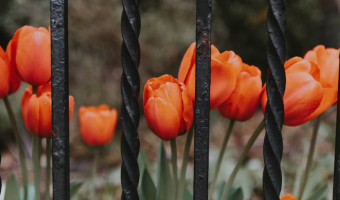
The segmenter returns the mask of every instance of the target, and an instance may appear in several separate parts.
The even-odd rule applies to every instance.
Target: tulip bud
[[[284,124],[290,126],[298,126],[315,118],[327,109],[337,101],[337,91],[320,75],[320,71],[318,67],[314,62],[295,57],[285,62],[286,82],[286,89],[283,97],[284,105],[284,112],[285,116],[284,120]],[[267,100],[266,84],[263,89],[263,93],[261,101],[263,112],[265,112]]]
[[[21,106],[22,104],[22,115],[25,125],[29,131],[40,137],[44,137],[51,138],[52,136],[52,111],[51,88],[51,84],[50,83],[43,85],[38,88],[38,94],[33,94],[32,90],[32,86],[29,86],[25,91],[22,97]],[[69,122],[73,114],[74,106],[75,103],[73,96],[69,96]]]
[[[282,197],[280,197],[280,200],[297,200],[297,198],[290,194],[288,194]]]
[[[230,119],[234,119],[238,121],[245,121],[251,118],[255,112],[259,104],[262,87],[261,72],[258,68],[254,66],[250,66],[246,64],[243,64],[242,70],[239,75],[237,79],[236,86],[234,90],[227,100],[220,106],[219,105],[218,110],[223,117]]]
[[[29,26],[24,26],[16,31],[12,39],[8,44],[6,52],[10,60],[11,66],[15,68],[22,80],[32,85],[38,86],[47,83],[51,78],[51,39],[49,31],[45,28],[37,28]]]
[[[79,110],[79,114],[80,132],[82,137],[89,145],[94,146],[104,145],[110,142],[110,141],[114,135],[114,133],[117,123],[118,117],[118,113],[116,109],[112,109],[110,110],[109,106],[105,105],[101,105],[97,107],[92,106],[88,107],[82,106]]]
[[[168,140],[175,139],[179,135],[186,133],[190,128],[192,124],[193,120],[193,105],[188,92],[184,84],[178,81],[170,75],[164,75],[157,78],[152,78],[148,80],[144,88],[143,100],[143,104],[144,112],[147,124],[150,130],[163,140]]]

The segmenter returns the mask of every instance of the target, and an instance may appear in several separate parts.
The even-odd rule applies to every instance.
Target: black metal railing
[[[285,90],[286,80],[284,65],[286,57],[286,47],[284,34],[286,23],[286,17],[285,0],[269,0],[270,4],[267,15],[267,29],[268,33],[267,56],[269,67],[267,78],[266,86],[268,101],[265,112],[265,127],[266,133],[263,148],[264,161],[265,165],[263,175],[263,182],[264,200],[279,200],[282,184],[281,160],[283,151],[282,130],[284,119],[284,110],[283,97]]]
[[[51,29],[52,75],[51,82],[52,88],[52,166],[53,188],[53,199],[58,200],[63,200],[70,199],[70,179],[69,175],[70,171],[69,162],[69,96],[68,73],[68,0],[51,0],[51,19]]]
[[[123,101],[121,112],[122,129],[123,129],[121,141],[121,154],[122,158],[121,177],[122,193],[121,200],[138,200],[139,198],[137,188],[139,180],[139,169],[137,160],[140,148],[140,143],[137,130],[139,125],[140,113],[138,101],[140,90],[140,79],[138,70],[140,59],[140,48],[138,39],[140,33],[141,23],[139,9],[140,0],[122,0],[123,8],[121,23],[123,42],[121,52],[121,56],[123,71],[121,82],[121,93]]]
[[[212,18],[211,14],[212,0],[198,0],[197,3],[196,36],[196,80],[195,97],[194,120],[195,131],[194,148],[194,199],[199,200],[204,200],[208,199],[208,184],[209,178],[208,174],[209,166],[209,124],[210,102],[211,59],[211,36]]]

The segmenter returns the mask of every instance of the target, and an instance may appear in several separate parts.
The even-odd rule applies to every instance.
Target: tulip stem
[[[223,191],[222,198],[220,199],[227,199],[229,192],[230,189],[235,178],[245,159],[249,151],[264,128],[265,124],[264,123],[264,119],[263,119],[258,126],[248,141],[241,154],[234,169],[233,170],[229,178]]]
[[[24,193],[24,200],[27,200],[28,190],[28,173],[25,154],[23,147],[22,140],[19,133],[16,120],[10,102],[7,95],[3,99],[6,106],[7,112],[10,119],[11,124],[13,129],[14,136],[18,146],[19,156],[20,163],[22,174],[22,178]]]
[[[96,182],[98,167],[99,153],[99,149],[95,148],[94,149],[94,159],[92,171],[92,185],[91,194],[92,198],[90,199],[95,199],[96,189]]]
[[[298,199],[302,199],[305,187],[308,180],[308,176],[311,169],[313,163],[313,159],[316,143],[317,139],[317,135],[321,120],[321,115],[320,115],[316,118],[316,122],[315,122],[311,140],[310,144],[309,153],[308,155],[306,167],[302,177],[302,181],[298,197]]]
[[[305,131],[305,135],[303,141],[303,148],[301,157],[300,161],[301,160],[300,164],[296,173],[296,175],[294,183],[293,192],[293,196],[298,196],[299,188],[301,185],[302,173],[303,175],[305,165],[307,158],[309,142],[309,123],[305,123],[304,125]]]
[[[40,200],[40,186],[41,170],[40,161],[42,149],[41,144],[42,139],[38,136],[34,135],[33,138],[32,152],[33,160],[33,170],[34,176],[35,194],[35,200]]]
[[[185,178],[186,177],[186,173],[188,162],[190,150],[192,142],[194,126],[192,126],[187,134],[187,135],[184,152],[183,155],[183,160],[181,168],[180,176],[180,180],[178,184],[177,195],[177,200],[181,200],[183,195]]]
[[[211,184],[209,191],[209,200],[212,199],[212,198],[215,188],[216,183],[220,169],[222,161],[230,136],[232,132],[233,126],[234,128],[235,120],[233,119],[231,119],[229,123],[229,127],[228,127],[226,135],[225,135],[221,149],[214,172],[215,172]]]
[[[177,186],[176,188],[178,180],[177,169],[177,148],[176,139],[171,139],[173,140],[170,140],[171,147],[172,159],[171,161],[172,165],[173,177],[175,189],[175,196],[177,196]]]
[[[47,162],[45,173],[46,173],[45,180],[45,200],[50,200],[50,176],[51,160],[51,152],[52,154],[51,145],[51,138],[46,138],[46,164]]]

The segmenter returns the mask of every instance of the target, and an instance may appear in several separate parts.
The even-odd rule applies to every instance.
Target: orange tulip
[[[15,68],[22,80],[32,85],[38,86],[47,83],[51,78],[51,39],[49,31],[45,28],[37,28],[30,26],[24,26],[16,31],[12,39],[8,44],[6,52],[10,60],[11,65]]]
[[[288,194],[280,198],[280,200],[297,200],[297,198],[290,194]]]
[[[45,137],[52,138],[52,113],[51,90],[51,84],[49,83],[44,85],[43,85],[38,88],[38,94],[33,94],[32,90],[32,86],[29,86],[25,91],[22,97],[21,106],[22,104],[22,114],[25,125],[29,131],[35,134],[40,137]],[[69,121],[73,114],[74,106],[75,102],[73,97],[69,95]]]
[[[118,113],[116,109],[112,109],[110,110],[109,106],[105,105],[101,105],[97,107],[92,106],[88,107],[83,107],[85,106],[80,107],[79,112],[80,134],[81,132],[82,137],[89,145],[93,146],[104,145],[110,142],[114,134],[115,129],[117,124],[118,117]]]
[[[307,52],[304,58],[315,63],[319,66],[320,73],[320,77],[322,78],[330,84],[334,89],[338,90],[339,68],[339,49],[329,48],[326,49],[324,45],[318,45],[312,50]]]
[[[10,78],[9,65],[9,61],[6,54],[5,54],[3,50],[0,45],[0,98],[2,98],[8,95],[10,88],[9,82]]]
[[[164,75],[157,78],[152,78],[148,80],[144,88],[143,100],[143,104],[144,112],[147,124],[150,130],[163,140],[168,140],[175,139],[179,135],[186,133],[190,128],[192,124],[193,120],[193,105],[188,92],[184,84],[178,81],[170,75]]]
[[[313,62],[298,57],[294,57],[285,63],[286,77],[286,90],[283,98],[285,115],[284,124],[290,126],[298,126],[316,117],[327,109],[337,101],[337,91],[322,77],[318,66]],[[267,99],[266,87],[264,87],[261,101],[263,112],[265,110]]]
[[[0,98],[4,98],[3,97],[13,93],[16,92],[19,88],[21,84],[21,80],[16,73],[15,69],[10,65],[10,63],[9,59],[7,55],[4,51],[0,45]]]
[[[230,96],[222,105],[218,107],[218,110],[223,117],[230,119],[234,119],[238,121],[245,121],[251,118],[255,112],[259,104],[262,87],[261,72],[258,68],[254,66],[250,66],[244,63],[242,69],[242,70],[237,79],[236,86],[234,90]]]
[[[240,57],[231,51],[227,51],[221,54],[220,54],[218,49],[213,45],[211,45],[211,75],[210,98],[210,109],[213,110],[227,100],[227,99],[235,88],[237,76],[241,72],[242,66],[242,61]],[[196,43],[193,43],[188,49],[185,54],[181,63],[178,75],[178,81],[183,82],[186,86],[193,103],[195,103],[195,88],[196,48]]]

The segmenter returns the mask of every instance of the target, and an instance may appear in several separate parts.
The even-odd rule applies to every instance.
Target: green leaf
[[[158,177],[157,186],[157,193],[156,200],[174,200],[175,196],[173,190],[172,182],[172,177],[170,173],[170,170],[169,163],[167,160],[165,151],[163,143],[163,141],[160,142],[160,143],[158,155],[158,164],[157,179]]]
[[[225,186],[226,186],[226,182],[223,181],[219,186],[218,189],[218,195],[217,193],[218,197],[218,198],[216,199],[221,200],[224,190]]]
[[[148,200],[155,200],[156,198],[156,189],[151,177],[147,169],[145,169],[143,173],[143,175],[141,185],[141,191],[140,189],[141,195],[140,195],[143,199]]]
[[[242,188],[240,187],[234,188],[236,187],[232,187],[230,190],[227,200],[243,200],[243,195]]]
[[[311,195],[306,199],[309,200],[321,200],[325,198],[326,194],[326,193],[328,186],[327,184],[326,184],[322,186],[317,188],[315,191],[316,192],[311,193]]]
[[[148,167],[150,162],[149,162],[146,152],[145,153],[144,149],[141,148],[140,151],[138,158],[138,163],[140,171],[140,174],[142,178],[143,176],[144,169]]]
[[[35,198],[35,188],[34,184],[30,183],[28,185],[28,200],[32,200],[30,199],[34,200]],[[21,194],[22,194],[21,197],[22,197],[21,199],[23,200],[24,196],[23,192],[24,192],[22,189]]]
[[[72,198],[76,193],[77,195],[78,190],[80,189],[83,184],[83,182],[79,181],[74,181],[76,182],[72,182],[70,186],[70,198]]]
[[[328,164],[329,166],[329,157],[325,157],[327,158],[322,159],[312,171],[311,169],[311,171],[308,178],[302,199],[303,200],[307,200],[308,195],[306,194],[312,194],[315,190],[318,184],[320,183],[321,179],[321,174],[325,167],[327,167]]]
[[[9,177],[7,181],[5,195],[4,200],[20,200],[20,196],[19,187],[18,181],[15,175],[15,174],[12,173]]]
[[[192,200],[193,199],[193,195],[186,189],[184,189],[183,196],[183,200]]]

